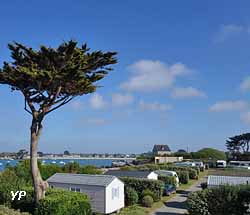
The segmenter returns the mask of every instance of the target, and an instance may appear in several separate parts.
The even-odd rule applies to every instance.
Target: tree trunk
[[[42,176],[41,178],[40,172],[38,167],[37,158],[37,154],[38,142],[40,134],[41,134],[42,128],[41,120],[39,121],[33,116],[31,128],[31,133],[30,152],[30,164],[32,176],[32,180],[34,189],[34,199],[36,203],[40,202],[38,201],[45,197],[45,192],[48,187],[48,185],[46,181],[43,181]]]

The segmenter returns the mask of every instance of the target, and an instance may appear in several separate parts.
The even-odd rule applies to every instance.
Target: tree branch
[[[27,109],[27,101],[25,97],[25,99],[24,110],[30,114],[32,115],[32,112],[31,111]]]
[[[46,115],[51,112],[66,104],[72,100],[72,99],[76,97],[77,96],[71,96],[73,97],[64,99],[64,101],[58,105],[46,112],[44,115]]]

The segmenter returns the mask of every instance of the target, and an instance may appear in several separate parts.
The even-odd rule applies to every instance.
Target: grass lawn
[[[149,215],[150,213],[163,206],[165,202],[174,197],[176,195],[174,194],[170,195],[172,196],[163,196],[160,202],[155,202],[151,208],[141,207],[143,206],[138,205],[130,206],[123,209],[118,215]],[[197,183],[198,180],[189,180],[189,182],[188,184],[184,184],[180,185],[178,189],[177,188],[177,192],[180,191],[187,189],[195,183]],[[199,178],[203,178],[203,177],[207,176],[208,172],[209,171],[203,171],[205,172],[200,172]]]

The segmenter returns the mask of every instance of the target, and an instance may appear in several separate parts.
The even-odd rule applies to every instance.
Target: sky
[[[168,144],[172,150],[185,149],[193,151],[206,147],[213,147],[224,151],[226,138],[245,132],[249,132],[250,122],[250,1],[230,1],[226,0],[216,1],[179,0],[171,1],[160,0],[156,1],[140,0],[115,1],[79,0],[48,0],[38,1],[2,0],[1,4],[0,23],[0,68],[5,60],[10,63],[11,59],[7,44],[16,41],[37,49],[41,44],[56,47],[62,42],[73,39],[81,44],[86,42],[91,50],[118,51],[118,62],[111,73],[97,84],[103,86],[94,94],[80,97],[48,116],[44,122],[44,128],[39,145],[39,151],[59,153],[65,150],[84,153],[140,153],[152,150],[154,144]],[[29,149],[29,130],[31,118],[23,109],[24,100],[20,93],[10,91],[9,86],[0,86],[0,151],[17,151],[22,148]]]

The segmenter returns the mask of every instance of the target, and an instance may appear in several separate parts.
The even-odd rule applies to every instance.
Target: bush
[[[33,188],[31,187],[23,187],[19,189],[25,191],[26,191],[26,196],[24,197],[19,200],[17,198],[13,201],[11,202],[11,206],[12,208],[20,210],[22,212],[28,212],[33,214],[33,213],[35,209],[35,205],[33,200],[34,194]]]
[[[142,198],[142,194],[145,189],[147,189],[151,191],[155,194],[156,201],[160,200],[162,196],[163,192],[164,185],[162,181],[146,179],[141,179],[125,177],[121,177],[121,179],[125,184],[125,188],[128,187],[130,187],[134,189],[137,193],[140,199]]]
[[[165,185],[166,184],[170,184],[176,186],[177,186],[177,182],[175,177],[173,176],[159,176],[158,179],[159,180],[163,181]]]
[[[18,211],[16,211],[7,207],[6,207],[2,205],[0,205],[0,215],[29,215],[29,213],[22,213]]]
[[[189,215],[212,215],[209,213],[208,206],[208,202],[206,198],[206,191],[196,191],[198,192],[191,193],[188,197],[188,198],[187,202]]]
[[[11,192],[12,190],[15,194],[16,191],[20,190],[20,186],[22,185],[22,181],[18,178],[14,171],[10,170],[11,169],[7,169],[1,173],[0,176],[0,204],[2,204],[10,206],[12,197]]]
[[[137,193],[133,188],[129,187],[125,187],[125,204],[128,206],[136,204],[138,201],[138,195]]]
[[[206,189],[208,185],[207,186],[207,182],[203,182],[202,184],[201,182],[201,186],[202,190]]]
[[[151,196],[153,199],[155,203],[157,201],[157,197],[155,196],[154,192],[150,191],[152,190],[146,189],[142,192],[142,198],[145,196]]]
[[[180,183],[183,184],[188,184],[189,180],[189,175],[187,171],[177,171],[177,174],[179,178]]]
[[[154,202],[152,197],[149,195],[147,195],[143,197],[142,200],[142,205],[145,207],[152,207],[153,203]]]
[[[41,200],[38,205],[35,211],[35,215],[63,215],[61,214],[73,215],[77,214],[78,215],[90,215],[92,214],[91,209],[91,207],[87,196],[81,193],[68,191],[64,190],[54,189],[49,189],[46,194],[46,198]]]
[[[33,195],[34,197],[33,189],[30,187],[21,189],[26,191],[26,196],[20,200],[16,200],[12,202],[12,207],[19,210],[31,213],[37,215],[59,215],[63,214],[72,215],[76,214],[83,215],[91,215],[91,207],[87,196],[81,193],[73,192],[65,190],[59,189],[48,189],[46,192],[46,197],[40,201],[38,205],[35,205],[33,201]]]
[[[189,214],[192,215],[198,215],[202,214],[207,215],[225,215],[223,214],[238,215],[249,214],[250,196],[250,186],[219,186],[221,187],[210,189],[206,189],[202,191],[195,192],[190,195],[189,196],[187,201]]]
[[[188,171],[190,180],[191,179],[198,179],[198,170],[197,170],[193,168],[189,168]]]

